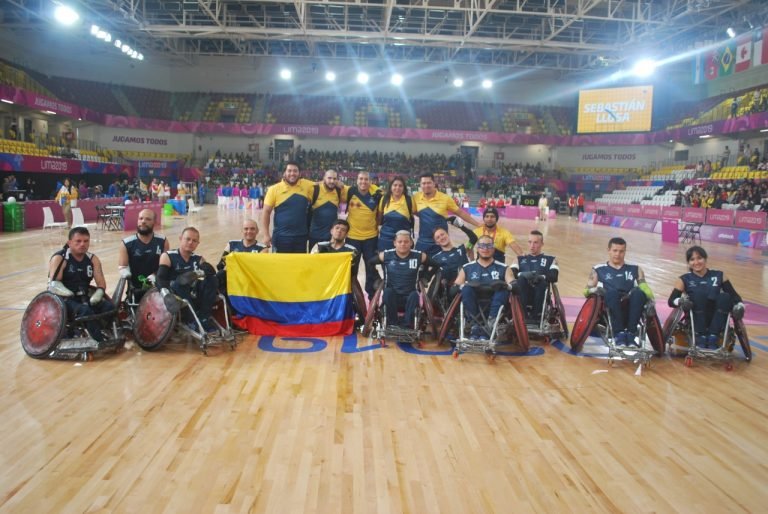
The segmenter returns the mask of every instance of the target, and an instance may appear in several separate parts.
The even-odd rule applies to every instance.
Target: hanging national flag
[[[735,69],[736,72],[742,72],[750,68],[752,60],[751,49],[752,51],[752,34],[748,34],[740,35],[737,42]]]
[[[693,84],[701,84],[703,81],[705,61],[705,56],[699,53],[695,57],[693,63]]]
[[[719,59],[720,67],[719,65],[718,76],[721,77],[731,75],[733,72],[735,61],[736,45],[734,40],[730,40],[721,48]]]
[[[235,323],[255,334],[304,337],[332,336],[351,333],[353,329],[354,315],[351,291],[351,252],[321,254],[279,254],[231,253],[226,257],[228,294],[234,310],[245,317]]]
[[[763,65],[768,63],[768,28],[761,28],[753,31],[753,40],[752,63],[753,66]]]
[[[712,80],[718,77],[719,66],[718,53],[717,49],[713,49],[706,53],[704,57],[704,75],[707,80]]]

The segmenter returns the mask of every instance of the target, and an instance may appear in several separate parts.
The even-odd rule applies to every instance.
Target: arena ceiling
[[[95,23],[127,41],[150,59],[162,56],[193,62],[195,56],[264,56],[470,64],[557,70],[566,73],[612,67],[639,56],[638,48],[656,58],[691,49],[697,42],[721,40],[728,25],[742,31],[768,23],[768,3],[764,0],[324,0],[69,0],[69,4],[79,11],[85,23]],[[0,27],[43,31],[52,23],[50,12],[56,0],[5,0],[0,8]]]

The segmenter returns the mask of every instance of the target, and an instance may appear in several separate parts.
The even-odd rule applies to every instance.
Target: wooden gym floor
[[[363,338],[293,341],[246,336],[235,352],[217,350],[204,358],[192,343],[148,354],[132,344],[126,351],[87,362],[34,360],[25,355],[19,344],[19,322],[27,302],[45,286],[48,257],[65,241],[63,231],[0,234],[0,358],[3,364],[0,391],[0,512],[38,513],[97,512],[451,513],[480,512],[764,512],[768,503],[768,446],[764,443],[768,421],[768,308],[765,257],[756,251],[708,243],[711,268],[724,269],[748,304],[747,322],[755,358],[748,364],[736,350],[734,371],[726,372],[722,364],[698,363],[687,369],[681,358],[663,357],[637,375],[636,365],[568,354],[561,345],[538,342],[529,356],[500,356],[494,364],[475,354],[453,360],[444,349],[427,342],[421,354],[408,353],[396,345],[371,349]],[[523,244],[534,225],[546,233],[545,250],[560,258],[560,287],[571,323],[583,300],[580,295],[591,265],[606,260],[606,240],[617,234],[628,239],[628,261],[641,264],[658,299],[665,301],[674,278],[685,271],[683,246],[662,244],[659,235],[581,224],[563,217],[546,223],[504,222]],[[238,238],[242,211],[223,211],[209,205],[188,220],[203,232],[199,253],[216,263],[227,240]],[[91,249],[103,260],[110,290],[116,282],[117,244],[123,233],[93,232]],[[166,218],[162,230],[174,243],[187,220]],[[269,350],[311,348],[321,351],[300,353]]]

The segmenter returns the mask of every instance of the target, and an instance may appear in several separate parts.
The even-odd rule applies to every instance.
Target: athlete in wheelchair
[[[584,293],[586,300],[579,313],[573,327],[570,342],[573,352],[579,352],[595,326],[608,349],[608,358],[611,363],[614,359],[627,360],[641,364],[649,364],[651,357],[655,354],[662,355],[664,348],[661,326],[656,313],[653,294],[645,279],[642,269],[637,265],[625,263],[626,247],[626,240],[616,237],[610,240],[608,246],[609,260],[605,263],[594,266],[590,274]]]
[[[727,369],[732,369],[731,354],[737,338],[741,346],[746,360],[751,361],[752,354],[748,336],[743,320],[745,310],[742,300],[730,281],[722,271],[709,269],[707,265],[707,253],[701,246],[692,246],[686,252],[686,260],[689,267],[689,272],[679,277],[668,300],[668,305],[673,309],[663,326],[663,340],[670,345],[670,353],[686,353],[685,366],[692,366],[694,359],[724,360]]]
[[[31,301],[22,318],[20,333],[22,347],[28,355],[36,358],[91,359],[94,353],[104,350],[119,350],[124,346],[125,336],[114,305],[105,292],[106,283],[99,258],[89,252],[90,234],[85,227],[75,227],[69,231],[67,244],[52,256],[49,263],[49,284],[47,290],[39,294]],[[113,297],[120,298],[126,281],[121,279]]]
[[[401,230],[396,233],[394,241],[395,248],[381,252],[368,262],[373,266],[381,264],[384,271],[384,279],[376,290],[370,304],[362,331],[363,335],[379,341],[382,346],[386,346],[386,339],[394,339],[399,342],[419,345],[425,328],[428,323],[434,323],[432,316],[432,306],[426,294],[426,289],[420,277],[425,265],[435,265],[426,253],[413,250],[413,241],[409,231]]]
[[[228,344],[233,351],[236,346],[236,338],[230,324],[229,313],[224,297],[218,294],[218,287],[215,269],[200,256],[194,253],[199,243],[199,231],[193,227],[187,227],[181,232],[179,249],[163,252],[160,258],[156,281],[156,286],[143,295],[138,307],[134,329],[134,338],[141,348],[150,351],[158,349],[168,340],[176,328],[196,340],[202,352],[207,355],[208,347]]]
[[[454,358],[463,353],[473,352],[486,354],[491,360],[495,358],[498,345],[508,343],[513,337],[524,352],[530,347],[522,309],[517,294],[510,295],[508,282],[513,278],[512,271],[503,264],[494,260],[494,242],[490,236],[480,236],[475,247],[479,256],[475,261],[465,264],[459,272],[455,282],[461,289],[460,295],[456,296],[446,314],[439,335],[440,340],[452,339],[454,343]]]
[[[559,269],[554,256],[544,254],[542,250],[544,242],[543,234],[539,230],[534,230],[529,233],[528,241],[529,253],[518,257],[518,261],[510,266],[516,280],[513,286],[517,289],[522,307],[524,309],[528,333],[534,335],[542,337],[548,342],[553,338],[559,338],[568,339],[568,328],[565,316],[565,310],[556,283],[558,279]]]

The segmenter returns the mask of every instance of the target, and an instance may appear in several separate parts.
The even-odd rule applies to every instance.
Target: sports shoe
[[[713,334],[709,334],[707,337],[707,343],[708,347],[714,349],[718,349],[719,347],[719,338],[717,335]]]
[[[708,348],[707,336],[703,334],[697,334],[695,337],[696,346],[699,347],[704,348]]]
[[[637,334],[634,333],[629,331],[625,331],[626,337],[626,345],[629,346],[638,347],[640,346],[638,340]]]
[[[627,344],[627,340],[628,334],[626,331],[622,331],[615,334],[615,336],[614,341],[617,346],[623,346]]]
[[[482,327],[478,325],[475,325],[471,327],[470,335],[472,339],[480,339],[487,338],[485,332]]]

